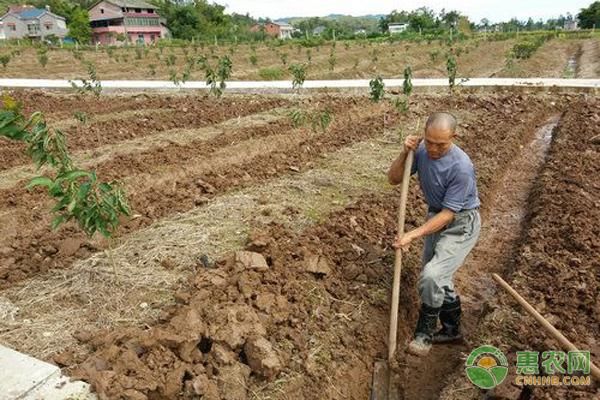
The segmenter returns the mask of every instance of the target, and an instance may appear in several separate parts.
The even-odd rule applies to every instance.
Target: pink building
[[[165,25],[164,19],[158,14],[158,7],[140,0],[100,0],[89,8],[89,15],[93,37],[93,42],[105,45],[118,45],[127,41],[134,43],[150,44],[158,40],[169,36],[169,32]]]

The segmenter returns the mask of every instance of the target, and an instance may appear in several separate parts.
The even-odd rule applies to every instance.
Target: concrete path
[[[0,345],[0,400],[93,400],[97,398],[90,393],[88,384],[78,381],[70,382],[68,378],[62,375],[60,369],[56,366],[36,359]]]
[[[468,87],[509,87],[513,86],[528,87],[592,88],[600,88],[600,79],[565,79],[543,78],[474,78],[466,79],[462,78],[456,81],[458,85]],[[177,85],[170,81],[148,80],[107,80],[101,82],[103,89],[155,89],[159,90],[172,89],[208,89],[204,81],[190,81]],[[35,79],[0,79],[0,88],[71,88],[71,83],[67,80]],[[356,80],[308,80],[304,82],[303,89],[334,88],[369,88],[369,80],[364,79]],[[244,90],[258,89],[262,90],[277,89],[292,89],[292,82],[288,81],[233,81],[227,82],[227,89]],[[448,87],[448,79],[413,79],[412,82],[414,87]],[[402,86],[404,79],[384,79],[385,86],[389,88]],[[74,81],[80,85],[81,81]]]

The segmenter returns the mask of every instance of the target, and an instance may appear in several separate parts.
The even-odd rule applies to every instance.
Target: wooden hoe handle
[[[388,361],[392,360],[396,350],[399,300],[399,295],[402,261],[402,253],[401,249],[396,249],[391,302],[391,308],[389,332],[388,343]],[[403,234],[404,230],[406,211],[406,207],[411,171],[414,155],[414,151],[409,151],[405,161],[401,190],[400,203],[398,217],[398,235]]]
[[[570,351],[578,351],[574,344],[572,343],[537,311],[506,282],[498,275],[494,273],[492,275],[493,279],[515,299],[527,312],[533,316],[552,337],[558,341],[565,350]],[[590,365],[591,373],[595,379],[600,380],[600,369],[590,361]]]

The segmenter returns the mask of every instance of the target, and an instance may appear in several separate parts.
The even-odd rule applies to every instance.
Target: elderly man
[[[427,354],[431,348],[432,343],[446,343],[462,339],[460,328],[461,305],[459,296],[454,291],[453,276],[478,240],[480,229],[479,201],[474,168],[469,156],[453,142],[456,132],[456,119],[450,113],[433,113],[426,122],[424,137],[410,136],[405,140],[404,147],[398,158],[394,161],[388,173],[389,182],[394,185],[402,182],[405,161],[409,150],[415,151],[411,174],[418,173],[420,185],[428,206],[427,221],[421,226],[398,237],[393,247],[406,249],[410,243],[425,236],[425,242],[422,262],[423,266],[419,279],[418,286],[421,302],[421,307],[414,337],[407,349],[409,353],[421,356]],[[438,317],[441,322],[441,329],[435,334]]]

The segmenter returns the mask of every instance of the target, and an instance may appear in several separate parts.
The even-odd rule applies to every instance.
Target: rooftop
[[[59,19],[64,19],[64,17],[51,13],[49,8],[36,8],[30,5],[10,5],[7,14],[11,14],[16,16],[23,20],[36,19],[46,13],[49,13]]]
[[[20,18],[25,19],[30,19],[37,18],[43,14],[48,11],[46,9],[42,9],[35,8],[31,9],[28,9],[24,10],[17,14]]]
[[[141,0],[105,0],[108,2],[116,5],[120,7],[133,8],[155,9],[159,8],[149,3],[145,2]]]

